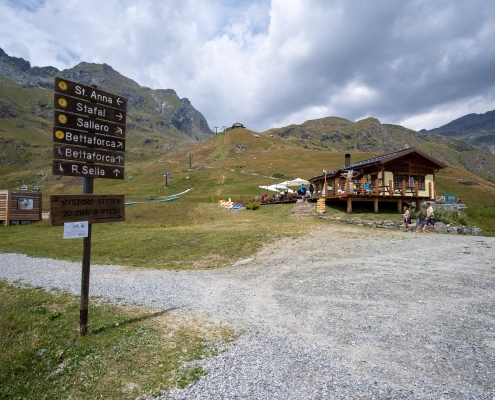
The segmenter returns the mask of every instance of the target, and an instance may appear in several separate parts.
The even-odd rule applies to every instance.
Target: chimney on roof
[[[351,155],[348,153],[346,154],[345,155],[345,167],[349,167],[351,165],[351,161],[350,159]]]

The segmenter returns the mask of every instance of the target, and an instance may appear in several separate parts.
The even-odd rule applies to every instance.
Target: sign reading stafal
[[[80,194],[78,195],[50,195],[50,212],[51,226],[62,226],[66,223],[71,222],[77,222],[83,220],[92,223],[118,222],[125,221],[125,196],[122,194],[112,195]]]
[[[94,103],[84,100],[73,98],[55,92],[54,97],[54,105],[56,109],[73,113],[115,122],[123,124],[126,122],[126,112],[121,110]]]

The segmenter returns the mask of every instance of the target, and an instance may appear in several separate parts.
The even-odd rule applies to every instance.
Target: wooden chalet
[[[357,201],[366,201],[374,203],[374,213],[378,212],[379,202],[396,202],[398,212],[402,210],[403,202],[416,202],[418,210],[422,200],[434,200],[436,196],[435,172],[446,167],[446,165],[421,151],[415,148],[410,148],[352,164],[350,160],[350,154],[345,154],[345,166],[328,172],[324,170],[323,174],[309,179],[314,186],[318,198],[323,199],[327,202],[334,201],[347,201],[347,213],[352,213],[352,202]]]
[[[245,128],[245,126],[241,123],[237,122],[233,124],[231,128],[231,129],[240,128]]]

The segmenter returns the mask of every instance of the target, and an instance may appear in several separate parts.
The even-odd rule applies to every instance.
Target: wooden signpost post
[[[100,90],[95,87],[83,85],[61,78],[55,78],[54,108],[53,157],[52,174],[84,177],[83,195],[50,195],[50,217],[52,226],[60,226],[68,222],[88,221],[88,236],[83,239],[83,243],[79,335],[86,335],[88,327],[88,311],[92,224],[99,223],[125,221],[125,204],[124,195],[94,195],[93,190],[93,178],[124,179],[127,98]]]

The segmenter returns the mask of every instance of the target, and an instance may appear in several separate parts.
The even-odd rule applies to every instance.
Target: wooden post
[[[375,197],[374,200],[374,212],[377,213],[378,213],[378,197]]]
[[[398,201],[397,205],[398,203],[397,211],[400,212],[402,211],[402,198],[399,198]]]
[[[415,181],[414,188],[414,194],[417,199],[419,192],[419,185],[418,181]]]
[[[432,184],[433,183],[429,182],[428,189],[428,195],[430,199],[434,199],[432,197]],[[435,198],[434,200],[436,200]]]
[[[376,179],[374,185],[374,195],[377,196],[379,195],[379,186],[378,188],[379,183],[378,179]]]
[[[83,251],[82,266],[81,287],[80,310],[79,336],[83,336],[87,333],[88,327],[89,292],[90,270],[92,225],[93,224],[88,223],[88,237],[83,238]],[[83,179],[83,194],[93,194],[93,184],[94,178],[88,177]]]
[[[403,179],[402,181],[401,194],[402,196],[406,196],[406,183]]]
[[[6,226],[10,226],[10,222],[11,204],[11,194],[12,196],[11,190],[9,190],[7,191],[6,204]]]
[[[348,196],[347,201],[347,213],[352,213],[352,197],[350,196]]]
[[[389,185],[388,189],[389,191],[389,195],[392,196],[393,194],[393,184],[392,180],[389,180]]]

